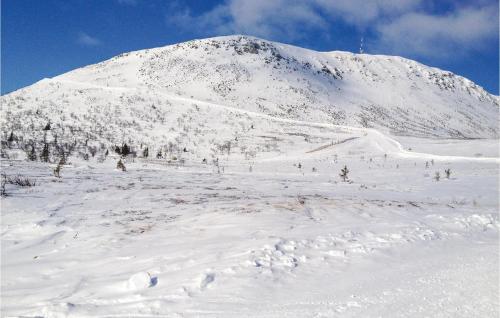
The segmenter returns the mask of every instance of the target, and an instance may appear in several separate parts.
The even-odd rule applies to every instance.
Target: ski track
[[[485,162],[500,163],[500,158],[486,157],[479,158],[460,156],[447,156],[407,151],[398,141],[375,129],[320,123],[295,120],[283,118],[279,118],[264,114],[241,109],[223,105],[185,97],[161,92],[155,92],[155,94],[163,96],[169,99],[208,106],[248,115],[253,117],[267,119],[273,121],[312,127],[333,128],[362,133],[366,136],[368,133],[375,143],[379,142],[386,143],[379,148],[386,153],[395,154],[404,158],[414,158],[430,160],[451,161],[472,161]],[[44,81],[67,83],[102,89],[122,91],[138,90],[139,92],[142,88],[116,87],[102,86],[93,84],[73,81],[59,79],[55,80],[51,79],[45,79]]]
[[[191,161],[183,165],[159,159],[124,158],[127,172],[116,170],[117,155],[111,154],[102,162],[72,158],[62,169],[62,178],[52,177],[51,165],[21,160],[1,160],[2,170],[11,175],[19,174],[38,180],[35,187],[6,186],[8,196],[2,198],[1,236],[2,240],[2,316],[9,317],[396,317],[492,317],[498,315],[498,235],[500,224],[498,216],[498,158],[439,155],[409,151],[395,139],[376,129],[286,119],[173,94],[154,91],[167,100],[199,105],[266,120],[305,127],[326,128],[333,135],[340,130],[351,136],[331,146],[318,139],[312,144],[284,140],[292,145],[285,151],[247,161],[241,157],[221,156],[219,174],[214,165]],[[133,90],[141,92],[147,88],[109,87],[59,79],[47,79],[43,81],[122,92]],[[351,171],[347,182],[339,182],[338,172],[345,164]],[[431,174],[452,168],[452,177],[435,180]],[[289,134],[299,139],[305,137],[290,129]]]
[[[413,190],[402,181],[405,174],[418,175],[423,168],[404,164],[406,160],[395,157],[390,162],[400,162],[402,172],[381,167],[356,176],[356,183],[334,184],[328,175],[277,174],[272,171],[279,162],[266,161],[256,165],[254,173],[242,171],[238,163],[227,164],[226,174],[219,175],[206,171],[205,165],[193,164],[185,168],[168,166],[163,168],[151,161],[126,162],[128,171],[124,173],[114,170],[113,159],[101,164],[76,160],[73,165],[64,167],[62,180],[53,179],[45,165],[11,161],[11,170],[37,176],[40,185],[28,191],[11,188],[12,196],[2,199],[2,311],[8,316],[83,317],[95,316],[116,317],[171,317],[256,317],[310,317],[371,315],[416,317],[423,313],[434,315],[455,306],[454,316],[490,316],[496,313],[494,287],[486,282],[499,277],[494,271],[499,223],[493,196],[495,179],[486,171],[496,171],[497,167],[484,167],[489,178],[482,179],[488,192],[465,181],[486,163],[480,162],[456,167],[461,172],[463,180],[443,180],[441,184],[424,179]],[[407,272],[394,268],[394,279],[377,275],[358,280],[365,273],[392,267],[410,266]],[[435,295],[435,299],[425,298],[436,287],[460,289],[462,294]],[[462,290],[469,282],[463,278],[474,274],[474,268],[482,268],[481,277],[470,291]],[[422,301],[420,306],[398,306],[398,300],[404,302]],[[480,302],[465,301],[472,292],[485,300]],[[351,157],[351,169],[362,171],[364,162],[354,164]],[[412,253],[430,256],[430,264]],[[316,162],[320,171],[327,171],[326,167]],[[392,180],[399,186],[393,187],[385,180]],[[393,309],[392,313],[383,310],[385,305]],[[366,189],[359,186],[370,179]],[[325,288],[321,282],[337,287]],[[17,216],[26,213],[21,223]],[[468,254],[459,254],[464,247]],[[442,194],[434,194],[441,187]]]

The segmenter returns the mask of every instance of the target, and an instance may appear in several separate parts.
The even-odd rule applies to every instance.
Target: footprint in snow
[[[135,291],[144,289],[155,286],[158,282],[158,278],[156,277],[152,277],[149,273],[145,272],[140,272],[131,276],[127,282],[127,289],[130,290]]]
[[[207,288],[209,284],[211,284],[215,279],[215,273],[210,273],[203,274],[200,280],[200,289],[203,290]]]

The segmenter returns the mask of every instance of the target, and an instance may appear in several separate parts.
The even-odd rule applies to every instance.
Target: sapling
[[[449,168],[445,170],[446,178],[449,179],[451,174],[451,170]]]
[[[120,159],[117,164],[117,169],[119,169],[125,172],[126,170],[126,168],[124,164],[121,159]]]
[[[8,143],[8,147],[11,148],[15,138],[14,139],[14,135],[12,131],[11,132],[9,136],[7,141]]]
[[[54,175],[56,178],[60,178],[61,176],[60,177],[60,172],[64,163],[65,163],[65,159],[61,158],[59,162],[54,170]]]
[[[130,154],[131,152],[130,147],[125,143],[124,143],[121,149],[121,155],[126,156]]]
[[[434,179],[437,181],[441,180],[440,179],[440,174],[441,173],[437,172],[436,171]]]
[[[49,157],[50,155],[49,150],[49,146],[46,142],[44,145],[44,147],[40,156],[40,160],[44,162],[49,162]]]
[[[7,196],[6,189],[7,178],[6,174],[2,173],[1,175],[0,192],[0,196]]]
[[[342,178],[343,182],[346,182],[348,178],[348,175],[349,171],[347,167],[348,166],[344,166],[344,167],[345,168],[341,169],[341,173],[338,175]]]
[[[67,161],[66,156],[66,155],[63,150],[61,153],[61,155],[59,163],[61,165],[65,165]]]
[[[29,151],[27,157],[29,161],[36,161],[37,157],[36,152],[34,145],[31,146],[31,151]]]

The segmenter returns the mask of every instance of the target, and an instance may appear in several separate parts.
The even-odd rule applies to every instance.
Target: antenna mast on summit
[[[363,44],[364,38],[362,37],[361,36],[360,45],[359,53],[362,54],[364,53],[363,46]]]

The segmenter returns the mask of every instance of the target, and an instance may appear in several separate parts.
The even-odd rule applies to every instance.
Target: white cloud
[[[329,38],[329,33],[339,22],[356,28],[362,33],[366,32],[372,36],[368,43],[382,53],[394,53],[436,57],[450,49],[459,48],[466,52],[482,45],[494,36],[498,36],[498,4],[491,0],[477,0],[474,6],[464,7],[465,2],[460,0],[289,0],[226,0],[225,2],[199,15],[193,15],[188,8],[183,8],[178,5],[170,7],[175,13],[167,18],[168,23],[190,32],[205,36],[243,33],[271,39],[287,41],[305,37],[311,31],[315,32],[315,37]],[[447,8],[444,13],[436,14],[440,6]]]
[[[202,34],[228,34],[241,33],[270,38],[282,37],[295,38],[299,36],[304,30],[314,28],[322,28],[326,27],[327,23],[321,16],[313,5],[307,1],[287,0],[276,0],[272,1],[264,0],[255,0],[251,1],[241,0],[230,0],[198,16],[193,16],[188,8],[177,8],[177,13],[166,18],[168,22],[174,24],[179,27],[189,30],[195,29]]]
[[[248,33],[257,35],[270,37],[277,36],[300,37],[304,30],[313,28],[325,28],[327,24],[326,20],[320,15],[312,1],[282,0],[269,1],[267,0],[256,0],[252,1],[238,0],[233,0],[228,3],[229,12],[232,19],[232,27],[236,33]]]
[[[329,15],[338,19],[341,19],[355,26],[363,28],[369,27],[377,19],[390,17],[417,9],[421,7],[423,0],[338,0],[316,0],[317,5]]]
[[[341,20],[360,27],[364,27],[382,16],[405,12],[418,7],[423,0],[340,0],[251,0],[226,0],[223,4],[216,6],[211,10],[194,17],[186,7],[179,10],[179,4],[170,7],[177,10],[177,14],[167,17],[168,21],[177,25],[191,30],[195,28],[207,32],[242,33],[268,37],[272,37],[285,35],[293,37],[308,29],[315,29],[326,30],[333,20]]]
[[[493,39],[498,37],[498,7],[494,5],[486,5],[478,8],[466,7],[445,15],[433,15],[422,13],[409,13],[401,16],[389,23],[378,25],[377,30],[380,35],[377,46],[380,50],[384,49],[397,53],[408,53],[421,56],[439,57],[454,54],[464,54],[479,49]]]
[[[86,33],[82,32],[80,32],[77,39],[77,43],[78,43],[85,46],[97,46],[101,44],[102,42],[96,38],[91,36]]]

